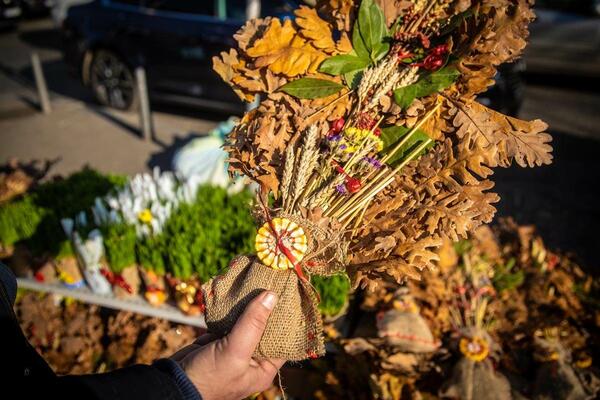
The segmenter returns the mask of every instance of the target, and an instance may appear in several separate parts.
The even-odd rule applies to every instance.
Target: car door
[[[96,8],[96,14],[91,13],[87,15],[88,23],[92,34],[99,35],[91,39],[99,46],[108,48],[117,52],[126,61],[132,64],[137,64],[141,50],[137,44],[144,43],[145,35],[143,14],[140,13],[142,0],[102,0],[102,6]]]
[[[212,70],[212,56],[227,48],[233,44],[232,36],[235,30],[230,30],[217,15],[217,0],[146,0],[144,7],[147,28],[150,33],[148,40],[149,50],[146,55],[148,77],[154,90],[160,91],[162,95],[175,100],[179,97],[213,100],[236,100],[223,84],[219,85],[219,78]]]

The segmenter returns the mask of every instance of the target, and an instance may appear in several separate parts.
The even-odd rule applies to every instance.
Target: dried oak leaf
[[[353,48],[351,41],[348,34],[346,32],[342,32],[340,38],[336,43],[336,47],[337,53],[345,54],[350,52],[354,49]]]
[[[408,10],[410,8],[414,5],[413,2],[406,0],[374,0],[381,8],[384,14],[385,20],[388,27],[400,16],[405,14]]]
[[[471,99],[478,93],[484,92],[487,88],[493,84],[497,66],[505,62],[509,62],[519,56],[526,44],[526,39],[528,35],[528,25],[535,16],[526,0],[511,1],[507,0],[499,0],[477,6],[477,11],[473,18],[467,18],[453,36],[454,52],[460,59],[457,65],[461,73],[458,83],[462,97]]]
[[[259,37],[264,34],[264,32],[269,25],[272,19],[271,17],[267,17],[263,19],[253,19],[246,22],[233,36],[236,41],[239,48],[244,51],[253,44],[257,37]]]
[[[396,239],[392,236],[385,236],[383,237],[379,237],[375,238],[375,242],[378,243],[374,246],[375,251],[382,251],[387,254],[397,245],[397,243]]]
[[[543,131],[548,127],[542,120],[534,120],[529,122],[506,116],[490,109],[476,102],[470,102],[466,104],[460,101],[453,101],[455,115],[453,121],[456,131],[456,135],[460,138],[464,138],[467,133],[484,140],[483,145],[497,148],[496,157],[497,164],[504,167],[511,166],[513,159],[519,166],[526,167],[541,166],[552,162],[552,148],[549,144],[553,138],[547,133]]]
[[[315,8],[305,6],[301,6],[294,12],[296,16],[295,22],[300,27],[299,31],[306,39],[311,40],[311,44],[315,47],[324,51],[330,54],[336,51],[336,44],[332,36],[332,32],[330,24],[319,17]]]
[[[315,73],[321,62],[327,57],[325,53],[315,48],[305,41],[296,31],[291,20],[286,20],[282,26],[280,19],[272,19],[268,27],[263,36],[255,41],[252,47],[248,48],[246,52],[248,56],[255,58],[255,67],[266,67],[276,74],[281,74],[290,77],[308,73]]]
[[[319,0],[315,8],[316,8],[325,19],[335,25],[336,28],[341,31],[350,32],[353,20],[352,16],[355,5],[355,0]]]

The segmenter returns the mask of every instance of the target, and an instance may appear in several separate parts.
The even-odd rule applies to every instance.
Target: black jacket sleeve
[[[0,376],[3,383],[0,398],[4,398],[3,394],[14,394],[23,399],[36,398],[82,399],[133,400],[137,399],[150,400],[201,400],[200,395],[180,368],[172,360],[160,360],[152,365],[136,365],[101,374],[64,376],[56,376],[50,367],[28,342],[19,325],[13,309],[14,296],[11,283],[6,284],[7,276],[14,277],[9,269],[0,263],[0,345],[2,349]]]

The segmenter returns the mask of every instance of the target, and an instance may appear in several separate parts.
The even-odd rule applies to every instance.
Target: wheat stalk
[[[308,130],[305,140],[300,150],[300,158],[296,170],[295,179],[293,183],[292,194],[288,204],[289,209],[293,210],[295,205],[299,203],[300,198],[312,173],[317,166],[319,153],[316,145],[317,141],[318,131],[316,125],[311,125]]]
[[[289,202],[293,172],[294,172],[294,160],[295,162],[294,146],[289,145],[286,151],[284,170],[283,172],[281,188],[282,198],[282,207],[286,212],[288,211],[287,206]]]
[[[408,86],[417,81],[418,77],[417,75],[418,67],[412,66],[413,67],[406,68],[401,71],[394,71],[387,80],[383,81],[383,85],[378,89],[369,102],[366,108],[368,110],[378,105],[381,97],[391,91]]]

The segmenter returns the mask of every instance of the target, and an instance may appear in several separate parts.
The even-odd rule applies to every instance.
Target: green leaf
[[[350,289],[350,279],[344,274],[340,274],[327,277],[323,276],[314,275],[310,278],[312,284],[319,294],[321,300],[319,304],[319,310],[325,315],[331,317],[338,315],[343,309],[347,302]]]
[[[370,61],[370,54],[360,33],[359,25],[356,21],[353,28],[352,39],[353,49],[356,53],[359,58],[364,59]]]
[[[374,50],[382,43],[383,39],[387,34],[387,29],[383,12],[379,6],[373,3],[373,0],[363,0],[360,5],[357,23],[358,22],[360,34],[369,53],[372,60],[375,60],[375,54]]]
[[[363,76],[363,74],[364,70],[357,70],[355,71],[349,72],[345,74],[344,75],[344,79],[347,86],[352,89],[357,89]]]
[[[394,91],[394,100],[402,109],[406,109],[410,106],[417,96],[417,84],[413,84],[402,88],[400,88]]]
[[[362,70],[369,64],[369,60],[364,59],[353,55],[339,55],[328,58],[320,64],[319,71],[335,76],[358,70]]]
[[[379,60],[385,56],[389,51],[391,45],[387,42],[382,42],[375,45],[375,46],[372,52],[373,56],[373,61],[375,62]]]
[[[314,78],[302,78],[283,85],[280,89],[286,93],[298,98],[305,99],[313,99],[327,97],[340,91],[345,86],[332,81]]]
[[[385,155],[392,151],[396,144],[403,139],[410,129],[403,126],[391,126],[382,129],[380,138],[383,142],[383,149],[381,153]],[[425,140],[429,139],[428,135],[421,130],[416,130],[406,142],[388,161],[388,165],[393,165],[399,162]],[[425,151],[433,146],[433,142],[424,149],[419,155],[424,153]]]
[[[399,106],[406,108],[417,98],[423,97],[440,91],[450,86],[458,77],[460,73],[455,67],[446,67],[424,77],[414,84],[394,90],[394,99]]]

